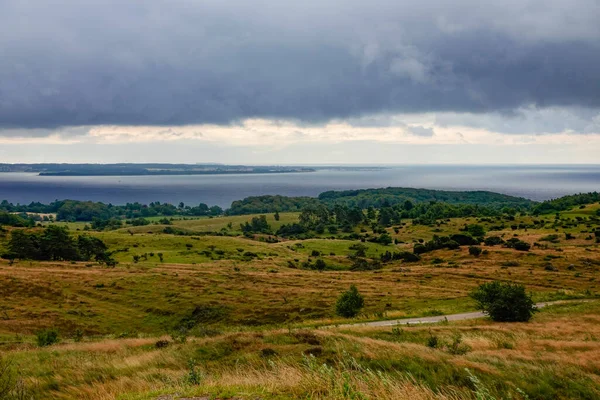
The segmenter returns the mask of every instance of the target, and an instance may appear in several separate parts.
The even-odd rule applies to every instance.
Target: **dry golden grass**
[[[221,308],[222,314],[217,323],[242,325],[289,324],[312,321],[317,324],[332,323],[332,306],[340,292],[355,283],[366,299],[365,318],[396,317],[467,311],[473,307],[467,296],[468,292],[481,283],[490,280],[502,280],[522,283],[533,293],[536,300],[589,296],[598,292],[597,279],[600,261],[598,248],[578,246],[577,241],[569,241],[563,252],[536,249],[527,253],[496,247],[488,248],[489,253],[476,258],[469,256],[467,248],[456,251],[440,250],[426,255],[420,263],[408,264],[392,262],[379,271],[331,271],[319,272],[288,268],[285,243],[260,244],[281,255],[247,262],[219,260],[194,264],[122,264],[113,270],[79,263],[44,263],[23,261],[10,265],[3,259],[0,264],[0,335],[30,334],[43,327],[57,326],[65,336],[80,328],[85,334],[162,333],[170,325],[184,317],[198,305]],[[547,271],[544,266],[550,262],[558,271]],[[504,266],[507,260],[518,266]],[[433,259],[441,259],[442,263],[434,264]],[[327,246],[328,240],[320,240]]]
[[[114,399],[156,399],[160,394],[215,395],[222,398],[273,399],[299,398],[308,399],[470,399],[486,390],[496,398],[510,395],[520,399],[518,388],[533,398],[597,398],[600,394],[600,328],[599,320],[600,302],[554,305],[539,313],[532,322],[511,324],[477,320],[429,326],[401,327],[402,333],[394,333],[391,328],[362,327],[339,329],[291,331],[284,329],[255,332],[230,333],[213,337],[191,339],[185,344],[171,344],[165,348],[155,348],[154,343],[158,338],[107,340],[88,343],[67,343],[45,348],[24,348],[10,351],[30,387],[36,388],[42,398],[103,400]],[[430,348],[424,345],[429,335],[436,335],[446,345],[458,334],[469,348],[464,354],[454,354],[445,346]],[[189,360],[194,360],[198,385],[189,381]],[[479,388],[472,382],[465,368],[480,380]]]

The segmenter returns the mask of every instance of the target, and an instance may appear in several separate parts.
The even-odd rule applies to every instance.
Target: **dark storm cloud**
[[[473,1],[388,1],[324,0],[319,2],[243,1],[175,1],[153,0],[125,2],[112,0],[59,2],[0,0],[0,128],[47,128],[103,124],[176,125],[199,123],[227,124],[251,117],[281,118],[310,123],[380,113],[447,111],[476,113],[491,112],[508,113],[527,105],[600,108],[600,7],[595,0],[506,1],[494,5]]]

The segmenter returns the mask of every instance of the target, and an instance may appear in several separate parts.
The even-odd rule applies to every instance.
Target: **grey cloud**
[[[563,107],[537,108],[528,107],[515,110],[508,114],[497,113],[473,114],[439,113],[435,117],[435,124],[445,127],[459,125],[483,129],[490,131],[509,134],[551,134],[569,131],[584,134],[600,134],[600,110],[588,108],[575,108]]]
[[[243,1],[148,0],[143,2],[125,2],[113,0],[63,1],[59,7],[54,2],[5,0],[0,2],[0,128],[48,128],[101,124],[178,125],[201,123],[231,124],[248,117],[282,118],[311,123],[376,114],[442,111],[460,113],[513,113],[526,106],[600,109],[600,6],[596,0],[505,1],[494,5],[473,0],[449,2],[443,0],[407,1],[377,0],[370,2],[354,0],[324,0],[319,2]]]
[[[425,137],[430,137],[434,136],[434,130],[431,128],[427,128],[420,126],[411,126],[407,128],[413,135]]]

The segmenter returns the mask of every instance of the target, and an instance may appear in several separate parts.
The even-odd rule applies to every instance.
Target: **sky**
[[[212,162],[258,164],[376,164],[599,163],[600,147],[600,2],[596,0],[499,0],[491,3],[478,0],[318,0],[291,1],[269,0],[134,0],[125,2],[114,0],[0,0],[0,162]]]

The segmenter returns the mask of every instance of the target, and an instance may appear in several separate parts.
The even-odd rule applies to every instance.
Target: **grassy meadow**
[[[4,363],[9,362],[30,397],[66,399],[176,399],[181,397],[255,399],[401,399],[600,398],[600,285],[600,246],[591,233],[598,227],[587,220],[600,206],[593,204],[560,213],[561,221],[571,221],[558,228],[553,215],[515,217],[514,221],[500,223],[491,219],[451,218],[433,226],[415,225],[407,220],[386,230],[398,244],[363,243],[367,258],[377,258],[386,251],[412,251],[413,243],[459,232],[467,224],[483,225],[489,236],[514,237],[535,245],[526,252],[499,246],[480,246],[485,252],[477,257],[470,254],[466,245],[456,250],[443,249],[425,253],[419,262],[392,261],[372,271],[350,271],[353,240],[343,240],[344,233],[324,233],[307,240],[290,240],[262,234],[243,236],[239,226],[253,215],[208,218],[172,217],[169,226],[158,223],[100,232],[84,231],[103,240],[119,264],[111,269],[93,262],[0,261],[0,349]],[[528,323],[495,323],[485,319],[420,326],[326,328],[349,321],[334,314],[336,297],[354,283],[365,299],[365,307],[356,322],[406,317],[450,314],[476,310],[468,294],[479,285],[494,280],[522,283],[537,301],[569,300],[543,309]],[[58,331],[61,343],[46,347],[36,346],[36,334],[45,328]],[[271,213],[266,218],[273,229],[298,221],[298,213],[281,213],[278,222]],[[323,259],[328,267],[324,272],[303,268],[304,262]],[[68,223],[73,235],[83,234],[85,223]],[[183,339],[177,327],[190,323]],[[0,248],[7,246],[7,233],[0,237]],[[168,226],[183,234],[164,233]]]

